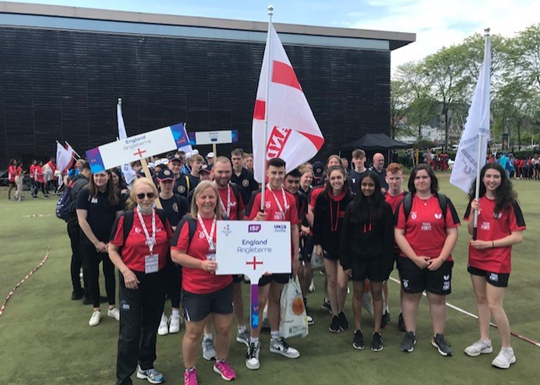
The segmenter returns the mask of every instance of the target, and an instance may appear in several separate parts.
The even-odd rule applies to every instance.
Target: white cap
[[[215,156],[213,152],[209,152],[206,157],[209,158],[214,158],[214,156]]]
[[[192,155],[199,154],[199,151],[197,149],[193,149],[192,153],[190,154]]]
[[[155,164],[153,162],[149,162],[148,165],[149,168],[155,168]]]

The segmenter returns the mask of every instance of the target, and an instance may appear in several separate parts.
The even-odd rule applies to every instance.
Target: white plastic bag
[[[294,279],[290,279],[288,284],[285,285],[281,294],[281,300],[280,325],[279,329],[281,337],[286,338],[297,336],[307,337],[308,333],[308,325],[306,311],[304,305],[303,298],[298,277]]]
[[[314,248],[311,258],[311,266],[312,270],[320,270],[320,271],[324,270],[324,258],[322,254],[317,254],[316,252],[316,248]]]

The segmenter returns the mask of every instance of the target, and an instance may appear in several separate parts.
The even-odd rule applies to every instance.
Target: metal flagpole
[[[72,148],[74,154],[79,158],[81,158],[81,157],[74,149],[66,140],[65,143]]]

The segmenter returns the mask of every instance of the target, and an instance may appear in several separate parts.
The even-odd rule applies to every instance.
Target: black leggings
[[[86,267],[85,271],[88,276],[88,282],[90,294],[92,298],[94,308],[99,308],[100,304],[99,271],[99,266],[100,262],[104,262],[102,268],[105,280],[105,286],[108,299],[109,305],[115,305],[116,301],[115,298],[116,284],[114,272],[114,265],[111,261],[107,253],[101,253],[97,252],[95,246],[85,242],[81,244],[83,256],[83,262]]]

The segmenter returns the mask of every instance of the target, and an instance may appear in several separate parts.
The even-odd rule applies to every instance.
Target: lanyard
[[[150,237],[144,220],[142,215],[138,209],[137,208],[137,213],[141,223],[141,225],[145,234],[146,238],[146,244],[149,248],[150,254],[153,254],[153,250],[154,246],[156,243],[156,231],[155,214],[155,210],[152,210],[152,237]]]
[[[282,216],[282,220],[285,220],[285,214],[289,207],[285,192],[283,187],[281,187],[282,196],[285,207],[284,211],[283,208],[280,203],[277,197],[269,185],[267,185],[268,191],[270,191],[273,196],[275,201]]]
[[[231,192],[230,194],[231,188],[229,184],[227,186],[227,208],[225,208],[225,207],[222,200],[220,198],[220,202],[222,210],[226,213],[227,217],[230,218],[231,199]]]
[[[215,249],[213,239],[214,234],[216,226],[216,218],[214,214],[210,235],[207,231],[203,221],[199,213],[198,215],[197,213],[198,221],[207,240],[209,247],[210,251]]]

